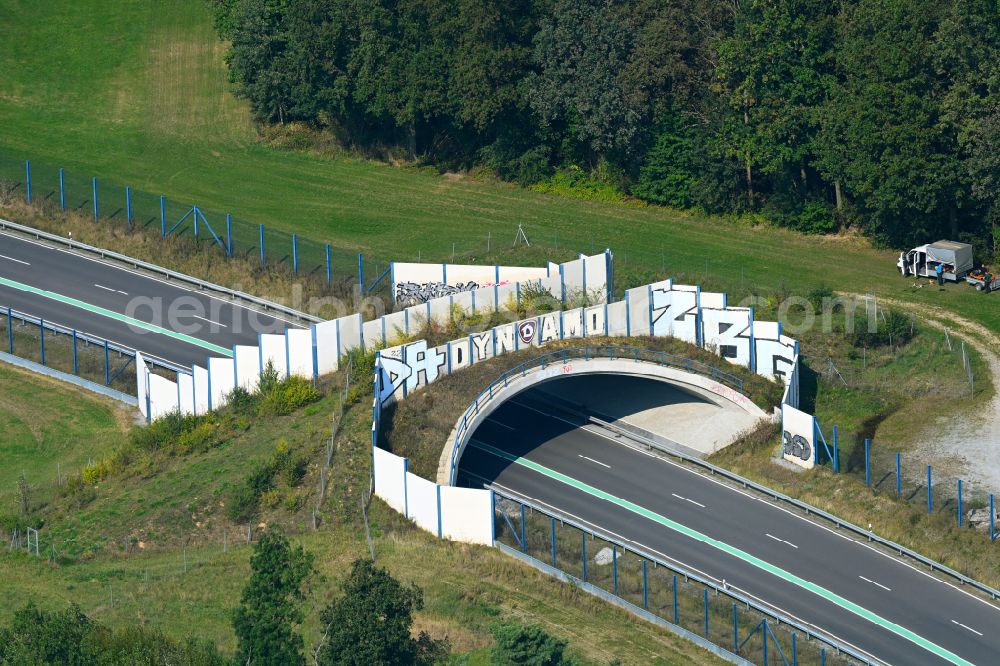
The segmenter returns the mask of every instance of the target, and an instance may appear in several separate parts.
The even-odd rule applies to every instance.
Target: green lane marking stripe
[[[97,306],[92,305],[80,300],[4,278],[0,277],[0,284],[25,292],[34,294],[123,322],[132,326],[160,334],[198,346],[228,357],[232,357],[232,350],[224,348],[188,335],[180,333],[152,324]]]
[[[620,498],[527,459],[514,455],[473,439],[469,444],[481,450],[525,467],[591,495],[618,505],[630,511],[742,560],[757,568],[790,582],[906,639],[926,650],[954,664],[973,666],[971,662],[964,659],[909,630],[874,613],[840,596],[835,593],[730,545],[701,533],[627,500]]]

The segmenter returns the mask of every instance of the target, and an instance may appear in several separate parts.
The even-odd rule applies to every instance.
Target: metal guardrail
[[[684,371],[709,377],[742,393],[744,388],[743,380],[735,375],[692,359],[657,351],[634,347],[614,346],[588,346],[559,349],[529,360],[503,373],[476,397],[474,401],[463,413],[456,432],[455,443],[452,453],[449,478],[453,484],[455,481],[459,444],[467,433],[470,418],[477,416],[482,406],[492,401],[495,390],[501,386],[506,387],[510,379],[518,375],[524,376],[529,369],[574,360],[582,359],[588,361],[593,358],[607,358],[615,360],[631,360],[678,368]]]
[[[815,638],[829,645],[839,652],[870,666],[878,666],[885,663],[851,646],[814,627],[810,627],[775,608],[761,603],[727,586],[723,587],[708,578],[677,563],[669,563],[664,559],[654,555],[637,545],[625,545],[624,539],[596,529],[592,526],[585,526],[577,520],[553,508],[541,506],[524,497],[513,497],[513,493],[502,491],[491,485],[485,485],[498,497],[522,504],[544,515],[552,517],[585,533],[589,533],[609,543],[616,544],[625,551],[629,551],[713,590],[718,594],[724,595],[745,606],[803,633],[808,638]]]
[[[323,322],[322,319],[250,294],[234,290],[156,265],[105,249],[92,246],[0,218],[0,229],[9,229],[38,239],[61,244],[73,249],[97,255],[104,259],[112,259],[116,261],[169,279],[195,286],[200,290],[215,292],[229,297],[234,301],[242,301],[253,304],[263,309],[282,313],[295,318],[315,323]]]
[[[69,336],[75,336],[77,340],[102,348],[107,347],[108,350],[134,359],[136,354],[135,349],[68,327],[62,326],[22,312],[6,307],[0,307],[0,314],[20,321],[24,324],[30,324],[57,334]],[[166,360],[150,357],[144,357],[149,364],[182,374],[191,374],[191,369],[176,365]]]
[[[863,528],[816,507],[750,480],[696,457],[667,448],[646,437],[591,417],[591,420],[597,422],[603,427],[642,444],[650,448],[654,448],[676,458],[703,468],[713,475],[717,475],[779,501],[793,506],[811,516],[817,516],[835,525],[895,552],[901,557],[908,557],[931,569],[944,574],[987,595],[994,601],[1000,599],[1000,591],[982,583],[897,543],[879,536]]]

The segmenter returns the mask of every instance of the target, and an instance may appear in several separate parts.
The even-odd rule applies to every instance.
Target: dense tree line
[[[336,132],[347,143],[362,147],[394,146],[447,168],[485,166],[502,177],[525,184],[540,182],[557,170],[575,165],[651,203],[717,212],[761,212],[781,224],[810,232],[828,232],[845,225],[860,225],[874,239],[898,245],[947,236],[973,240],[990,255],[1000,241],[1000,6],[993,0],[842,0],[833,4],[803,0],[273,0],[213,0],[219,35],[231,43],[228,62],[236,93],[248,99],[257,120],[269,123],[301,121]]]

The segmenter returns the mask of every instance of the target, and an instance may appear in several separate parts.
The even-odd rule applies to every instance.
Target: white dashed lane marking
[[[693,504],[702,508],[706,508],[706,505],[691,499],[678,495],[674,493],[671,493],[672,496],[676,498]]]

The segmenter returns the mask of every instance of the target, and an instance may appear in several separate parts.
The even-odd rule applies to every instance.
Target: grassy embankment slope
[[[319,638],[318,612],[330,601],[353,559],[368,553],[358,501],[367,488],[370,394],[359,396],[343,422],[334,457],[330,488],[319,532],[308,530],[318,471],[339,393],[330,388],[321,400],[285,416],[221,420],[229,434],[223,440],[189,452],[142,451],[132,456],[126,470],[82,487],[65,480],[91,458],[101,460],[126,440],[127,415],[110,403],[17,370],[1,368],[0,421],[4,427],[0,454],[19,463],[4,466],[0,482],[0,515],[19,511],[15,485],[22,468],[31,484],[31,512],[41,520],[41,558],[0,549],[0,597],[18,602],[0,605],[0,624],[29,599],[46,608],[60,608],[73,601],[89,614],[111,624],[149,623],[179,638],[192,634],[210,639],[227,651],[235,647],[228,611],[237,605],[248,570],[249,549],[245,544],[246,526],[231,523],[224,508],[251,469],[274,453],[276,441],[310,461],[303,481],[293,486],[279,481],[253,522],[280,526],[315,554],[320,576],[313,581],[306,605],[305,635],[308,647]],[[530,569],[491,549],[448,544],[418,530],[377,501],[369,513],[377,561],[400,579],[423,587],[427,607],[417,615],[417,627],[450,640],[455,653],[467,655],[470,663],[483,663],[490,645],[489,624],[500,619],[538,623],[570,642],[571,650],[589,663],[605,663],[615,656],[627,663],[722,663],[690,644]],[[56,479],[58,461],[65,478]]]

